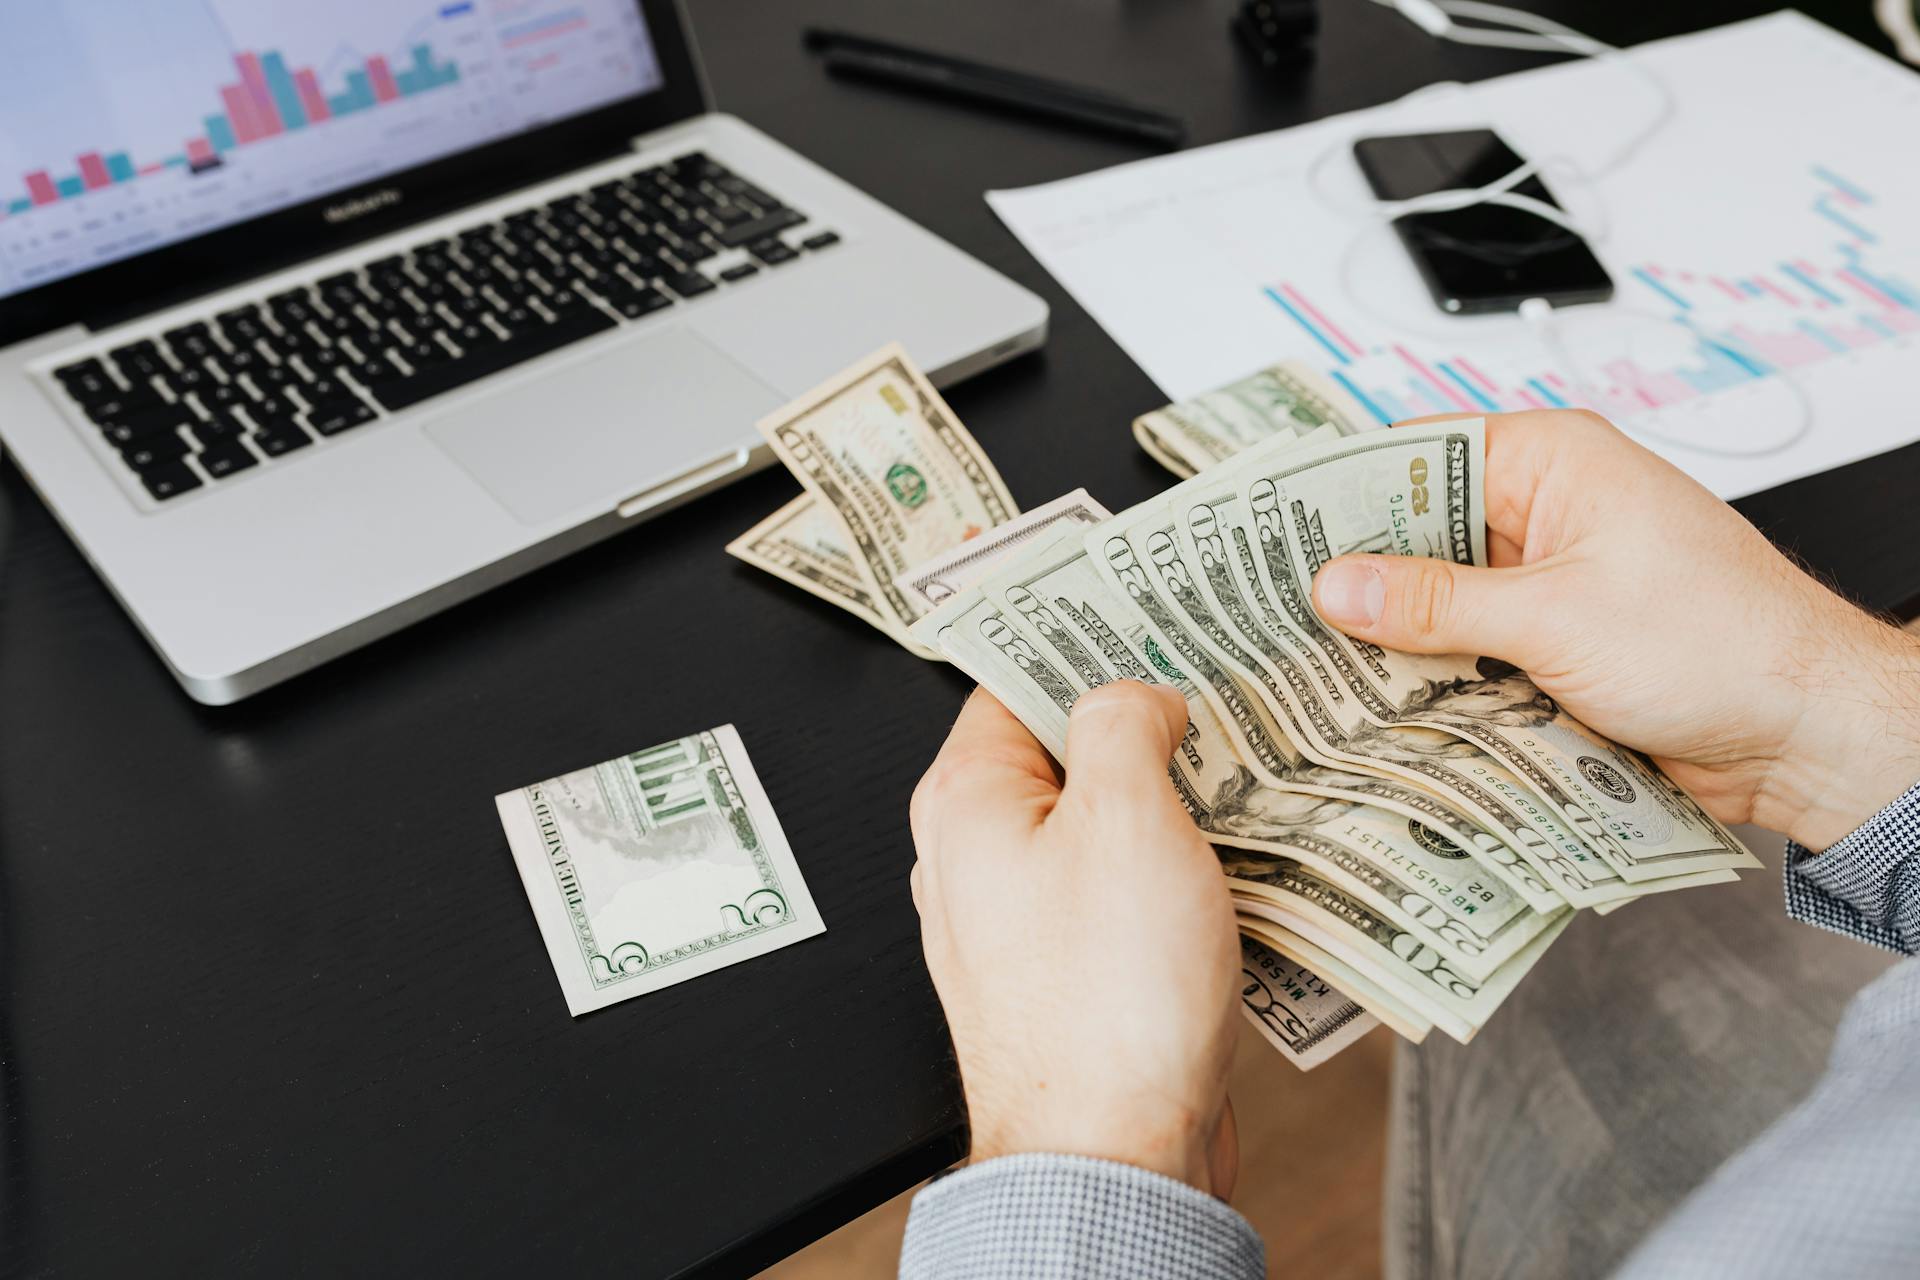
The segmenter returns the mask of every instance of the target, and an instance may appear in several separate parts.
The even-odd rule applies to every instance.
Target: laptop
[[[292,6],[252,0],[12,7],[5,21],[10,73],[0,80],[0,440],[188,693],[208,705],[233,702],[768,464],[755,419],[896,338],[937,383],[949,383],[1041,344],[1048,315],[1043,301],[739,119],[712,111],[685,14],[673,0],[456,0],[407,7],[375,0]]]

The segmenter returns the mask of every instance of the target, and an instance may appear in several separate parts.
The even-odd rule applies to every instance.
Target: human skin
[[[1824,849],[1920,780],[1920,643],[1841,599],[1789,561],[1725,503],[1594,415],[1565,410],[1488,418],[1486,495],[1490,568],[1390,555],[1341,557],[1316,575],[1314,604],[1329,624],[1392,649],[1489,655],[1520,666],[1570,713],[1613,739],[1649,753],[1719,819],[1779,829],[1810,849]],[[1087,693],[1072,710],[1064,777],[1038,743],[990,695],[976,691],[914,797],[911,822],[919,857],[912,879],[929,970],[949,1018],[968,1104],[976,1161],[1026,1150],[1099,1156],[1162,1172],[1224,1197],[1231,1188],[1235,1151],[1225,1090],[1239,961],[1232,907],[1216,858],[1175,796],[1164,769],[1185,725],[1184,705],[1173,691],[1124,682]]]
[[[1542,410],[1488,418],[1486,496],[1490,569],[1408,557],[1350,556],[1331,561],[1314,580],[1315,607],[1328,622],[1357,637],[1406,652],[1483,654],[1514,663],[1579,720],[1617,741],[1648,753],[1719,819],[1779,830],[1813,851],[1834,843],[1920,779],[1920,643],[1836,595],[1794,564],[1726,503],[1594,414]]]

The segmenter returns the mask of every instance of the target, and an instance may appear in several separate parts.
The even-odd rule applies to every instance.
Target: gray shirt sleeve
[[[1814,854],[1789,841],[1784,871],[1787,911],[1793,918],[1908,955],[1920,954],[1920,784],[1916,786],[1824,853]]]
[[[1887,972],[1855,997],[1835,1041],[1827,1072],[1806,1100],[1726,1164],[1635,1252],[1617,1280],[1728,1277],[1816,1280],[1911,1274],[1920,1256],[1920,1048],[1920,961],[1908,961]]]
[[[1920,1005],[1920,961],[1909,961],[1887,972],[1856,996],[1835,1038],[1827,1071],[1806,1100],[1721,1168],[1630,1258],[1619,1279],[1725,1276],[1817,1278],[1909,1274],[1920,1257]],[[1907,955],[1920,951],[1920,786],[1916,786],[1839,843],[1816,856],[1790,843],[1785,870],[1788,913],[1796,918]]]
[[[1022,1154],[994,1159],[940,1179],[918,1193],[911,1208],[899,1268],[901,1280],[1159,1280],[1172,1276],[1199,1280],[1257,1280],[1265,1276],[1264,1245],[1249,1223],[1224,1203],[1176,1179],[1120,1163],[1070,1155]]]

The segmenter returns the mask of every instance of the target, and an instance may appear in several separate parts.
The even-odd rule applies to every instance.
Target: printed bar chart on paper
[[[326,3],[267,5],[245,0],[90,0],[84,4],[19,4],[7,19],[8,69],[0,82],[0,297],[180,238],[310,199],[649,90],[660,80],[641,10],[629,0],[330,0]]]
[[[1604,63],[1570,63],[1446,90],[1294,129],[1145,161],[988,199],[1007,224],[1173,399],[1195,395],[1283,357],[1317,362],[1382,424],[1418,415],[1584,406],[1601,412],[1725,496],[1736,496],[1920,439],[1920,415],[1901,414],[1920,336],[1920,169],[1891,162],[1920,131],[1920,77],[1798,14],[1781,14],[1636,50],[1674,98],[1674,113],[1631,158],[1594,178],[1581,178],[1654,108],[1638,79]],[[1448,317],[1435,308],[1399,241],[1378,217],[1349,151],[1360,136],[1489,125],[1548,170],[1549,185],[1583,227],[1616,284],[1613,301],[1555,311],[1550,327],[1507,316]]]
[[[1423,357],[1403,343],[1364,345],[1350,335],[1368,331],[1357,322],[1339,323],[1289,280],[1261,287],[1266,297],[1328,360],[1328,373],[1383,423],[1431,413],[1566,408],[1576,401],[1620,420],[1695,399],[1827,359],[1899,343],[1920,329],[1920,291],[1903,276],[1875,266],[1874,195],[1816,164],[1808,172],[1819,193],[1809,202],[1808,254],[1757,265],[1749,273],[1719,274],[1652,262],[1628,266],[1623,287],[1642,303],[1667,310],[1689,349],[1684,359],[1669,366],[1649,366],[1625,355],[1603,361],[1576,387],[1555,367],[1518,368],[1493,377],[1463,351]]]

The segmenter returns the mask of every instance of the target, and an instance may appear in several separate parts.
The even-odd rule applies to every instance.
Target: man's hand
[[[1173,792],[1165,767],[1187,724],[1185,704],[1175,691],[1126,682],[1082,696],[1071,715],[1064,787],[1045,750],[984,690],[974,693],[912,800],[911,818],[919,859],[911,878],[928,966],[952,1029],[970,1116],[974,1160],[1028,1151],[1100,1156],[1161,1172],[1223,1197],[1229,1194],[1237,1160],[1226,1096],[1239,957],[1234,914],[1218,860]]]
[[[1324,619],[1357,637],[1403,651],[1484,654],[1517,664],[1579,719],[1626,745],[1646,751],[1719,818],[1782,830],[1810,849],[1825,849],[1920,779],[1920,645],[1841,599],[1789,562],[1752,525],[1685,475],[1590,413],[1547,411],[1499,415],[1487,419],[1487,518],[1492,569],[1403,557],[1352,556],[1332,561],[1315,578],[1314,601]]]

